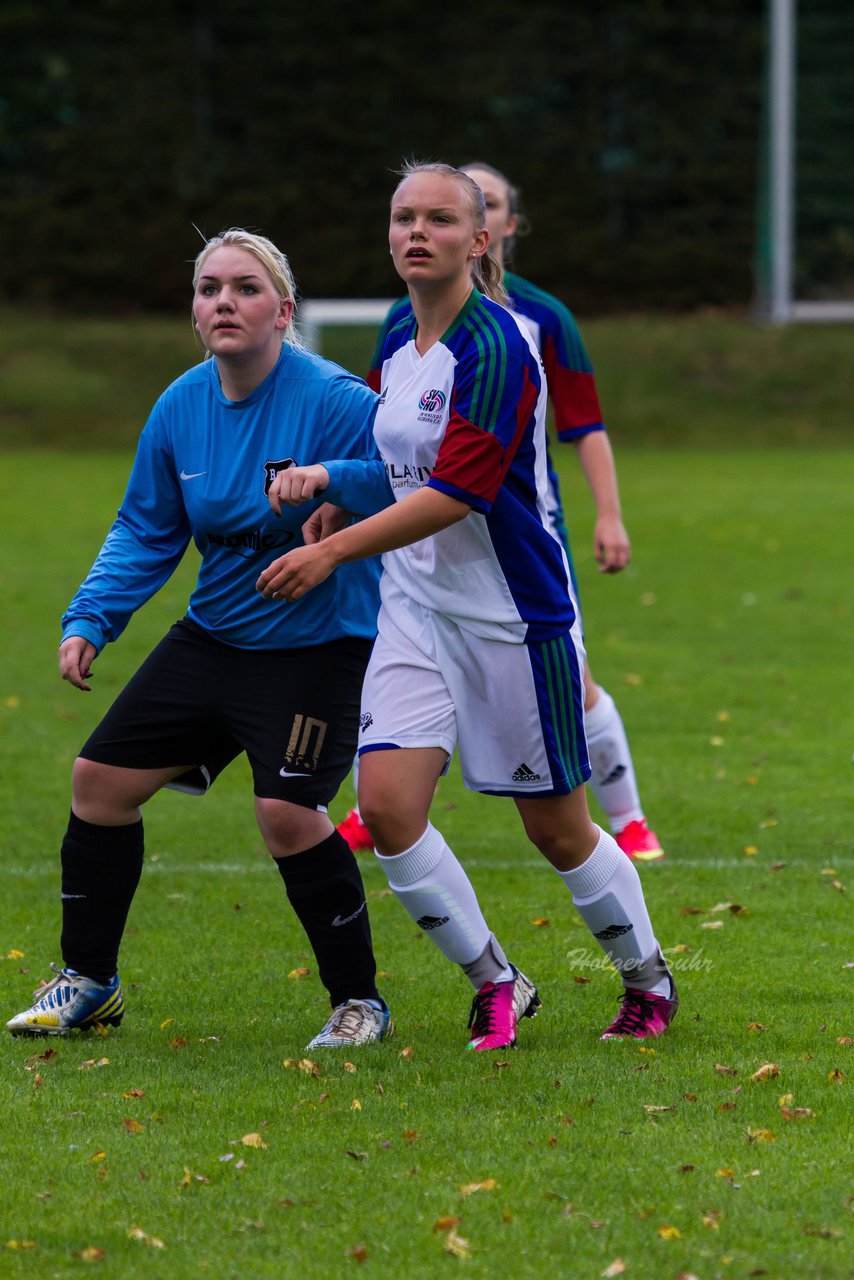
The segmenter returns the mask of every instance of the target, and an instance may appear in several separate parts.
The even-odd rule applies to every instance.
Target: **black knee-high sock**
[[[305,931],[317,961],[320,978],[327,989],[334,1007],[350,999],[379,998],[375,982],[376,972],[366,900],[361,875],[355,858],[343,838],[336,831],[316,846],[292,856],[275,860],[284,883],[289,900]]]
[[[80,819],[72,811],[61,849],[62,877],[62,928],[61,945],[64,965],[100,982],[108,982],[116,972],[119,947],[132,899],[140,878],[143,862],[143,823],[114,827],[97,826]]]

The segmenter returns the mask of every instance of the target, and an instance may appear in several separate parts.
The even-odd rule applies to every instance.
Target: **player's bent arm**
[[[83,691],[90,691],[91,687],[87,682],[90,677],[92,663],[97,655],[97,649],[91,642],[83,637],[71,635],[64,639],[59,648],[59,667],[61,678]]]
[[[279,472],[271,484],[268,493],[269,504],[276,515],[280,516],[283,505],[299,505],[311,499],[328,487],[329,475],[323,464],[313,464],[307,466],[291,467]]]
[[[297,600],[329,576],[339,565],[367,558],[417,542],[464,519],[471,510],[471,506],[426,485],[417,492],[378,513],[334,534],[320,543],[297,549],[275,560],[259,577],[256,586],[265,598]]]
[[[594,551],[601,572],[616,573],[625,568],[631,557],[630,540],[623,524],[615,463],[609,439],[604,430],[588,432],[574,441],[581,466],[595,503],[597,515],[594,531]]]

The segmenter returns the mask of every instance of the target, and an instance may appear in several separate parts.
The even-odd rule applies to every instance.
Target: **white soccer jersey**
[[[390,330],[383,351],[381,399],[374,432],[397,500],[427,484],[473,507],[467,519],[426,539],[383,555],[383,566],[398,588],[426,607],[440,611],[477,635],[518,643],[543,641],[569,631],[577,616],[568,564],[561,544],[551,531],[546,506],[547,480],[545,419],[547,395],[542,366],[531,336],[510,312],[475,291],[441,340],[422,357],[415,348],[415,319],[411,314]]]

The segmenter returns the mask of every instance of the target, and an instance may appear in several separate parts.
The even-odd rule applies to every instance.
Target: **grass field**
[[[463,1276],[573,1277],[830,1280],[851,1276],[854,1216],[852,850],[851,469],[837,381],[785,421],[787,449],[774,444],[779,411],[755,390],[750,430],[736,447],[744,408],[717,410],[723,449],[702,449],[691,428],[684,448],[637,428],[646,447],[622,451],[619,467],[636,560],[618,580],[597,577],[586,544],[591,512],[568,450],[558,450],[574,521],[592,670],[617,699],[629,729],[648,813],[667,846],[667,861],[641,870],[654,923],[677,973],[683,1005],[670,1033],[655,1045],[599,1042],[619,995],[616,977],[597,968],[562,884],[523,840],[512,804],[465,794],[455,772],[441,785],[433,816],[470,869],[491,923],[515,961],[538,981],[545,1008],[520,1028],[518,1051],[491,1057],[464,1054],[469,989],[386,892],[383,872],[363,858],[383,987],[399,1025],[395,1040],[344,1056],[303,1052],[326,1013],[312,961],[253,825],[248,771],[237,763],[203,802],[164,793],[146,809],[147,863],[121,957],[129,1011],[119,1032],[49,1043],[6,1039],[0,1076],[1,1277],[214,1277]],[[0,518],[6,661],[0,687],[4,891],[0,956],[2,1008],[15,1013],[58,954],[58,844],[67,818],[69,766],[83,738],[150,645],[182,611],[193,575],[189,562],[97,663],[94,693],[83,697],[54,675],[58,617],[100,544],[127,475],[128,451],[93,452],[106,431],[103,420],[4,456]],[[790,333],[792,367],[819,367],[820,332]],[[678,387],[651,417],[678,426]],[[717,354],[721,369],[740,363],[736,340]],[[689,409],[703,398],[691,380],[682,384]],[[652,412],[639,387],[633,423]],[[332,816],[341,817],[352,797],[342,791]]]

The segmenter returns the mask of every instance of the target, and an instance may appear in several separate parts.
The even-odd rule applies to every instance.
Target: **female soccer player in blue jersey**
[[[530,329],[543,361],[558,441],[573,443],[596,505],[594,551],[602,573],[618,573],[627,566],[630,556],[630,542],[622,521],[620,500],[613,455],[603,421],[591,363],[572,314],[558,299],[507,269],[502,277],[510,308]],[[590,786],[607,817],[613,833],[624,854],[638,861],[658,861],[664,856],[658,837],[647,823],[640,799],[633,761],[622,719],[611,695],[594,681],[588,662],[584,672],[585,727],[591,766]],[[475,162],[461,166],[484,192],[490,248],[504,269],[511,255],[520,224],[519,193],[502,172],[487,164]],[[558,478],[547,451],[549,517],[572,561]],[[368,378],[369,385],[378,390],[383,346],[388,331],[412,308],[408,297],[393,305],[380,333]],[[357,809],[351,810],[338,828],[354,850],[373,847],[370,834]]]
[[[389,239],[394,265],[407,286],[413,310],[390,331],[383,351],[380,405],[374,429],[381,462],[340,461],[279,474],[269,489],[275,511],[324,491],[330,503],[370,517],[274,560],[257,584],[266,598],[297,602],[341,566],[384,552],[378,633],[362,692],[359,801],[390,885],[406,909],[448,958],[459,964],[475,986],[470,1047],[479,1051],[514,1045],[518,1017],[536,1010],[537,990],[510,963],[487,925],[465,871],[428,816],[435,785],[458,745],[464,783],[473,790],[513,797],[527,834],[564,880],[583,918],[617,968],[625,982],[620,1013],[603,1037],[659,1035],[678,1007],[673,982],[653,933],[637,871],[610,836],[590,822],[584,784],[590,773],[583,723],[583,647],[567,556],[548,519],[545,442],[546,382],[532,335],[501,305],[500,264],[489,254],[483,195],[470,177],[445,165],[409,165],[392,199]]]
[[[330,821],[326,808],[349,769],[356,741],[361,683],[375,631],[379,569],[371,561],[352,565],[293,608],[270,610],[255,592],[256,577],[275,549],[300,545],[303,514],[276,519],[266,496],[279,470],[323,456],[376,457],[372,431],[378,397],[360,380],[300,348],[294,329],[294,285],[286,257],[263,237],[234,228],[207,242],[195,263],[193,317],[209,358],[180,377],[158,399],[143,432],[121,510],[88,576],[65,613],[59,659],[62,678],[86,691],[94,658],[171,575],[192,538],[202,559],[186,617],[170,629],[97,726],[74,764],[72,811],[62,847],[63,969],[34,996],[35,1004],[6,1023],[12,1034],[61,1034],[73,1028],[120,1022],[125,1005],[116,965],[124,925],[143,866],[143,830],[140,807],[164,785],[202,793],[226,765],[244,750],[252,765],[257,823],[313,949],[334,1012],[310,1047],[347,1046],[380,1039],[390,1030],[389,1010],[379,995],[363,884],[353,855]]]

